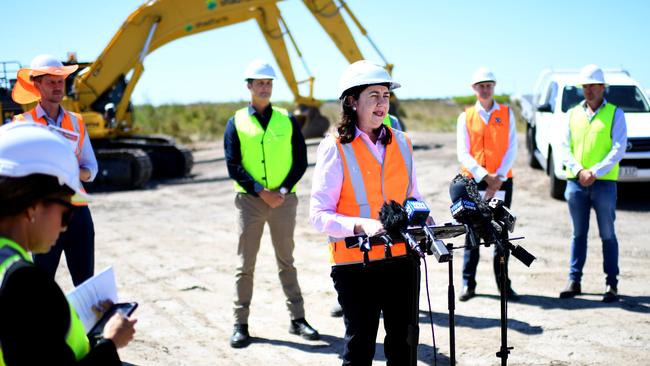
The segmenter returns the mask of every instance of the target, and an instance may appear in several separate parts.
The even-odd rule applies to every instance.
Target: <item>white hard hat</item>
[[[485,67],[481,67],[475,71],[472,76],[471,86],[472,85],[477,84],[477,83],[489,81],[494,82],[496,83],[496,79],[493,72],[487,68]]]
[[[365,85],[382,84],[386,83],[390,84],[389,89],[392,90],[401,87],[401,84],[393,81],[390,75],[385,68],[371,61],[365,60],[361,60],[353,63],[348,66],[343,73],[340,79],[339,86],[339,98],[342,98],[345,92],[349,89],[358,86]]]
[[[62,137],[52,132],[45,126],[31,122],[14,122],[0,126],[0,176],[11,177],[23,177],[33,174],[41,174],[48,175],[58,178],[59,184],[67,186],[87,201],[90,197],[82,191],[82,186],[80,182],[78,161],[68,142]]]
[[[244,74],[245,80],[254,79],[275,79],[276,75],[274,70],[272,66],[267,62],[263,60],[253,60],[247,67]]]
[[[589,64],[582,68],[579,74],[577,85],[596,84],[605,84],[604,74],[601,68],[594,64]]]

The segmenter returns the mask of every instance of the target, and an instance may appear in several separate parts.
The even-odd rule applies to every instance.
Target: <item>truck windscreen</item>
[[[606,88],[605,97],[607,101],[621,108],[624,112],[637,113],[645,113],[650,112],[650,106],[640,90],[636,86],[630,85],[611,85]],[[570,86],[565,86],[562,99],[562,111],[566,112],[571,108],[581,102],[584,98],[582,87]]]

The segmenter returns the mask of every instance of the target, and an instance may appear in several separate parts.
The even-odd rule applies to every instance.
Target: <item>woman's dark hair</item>
[[[4,217],[15,216],[30,207],[45,199],[52,198],[62,198],[74,193],[72,189],[64,185],[60,185],[57,178],[49,175],[39,174],[33,174],[23,177],[10,177],[0,176],[0,217]]]
[[[355,128],[358,123],[357,113],[348,102],[348,97],[352,97],[354,100],[358,100],[360,95],[369,85],[361,85],[359,86],[353,87],[345,91],[341,99],[341,106],[342,108],[340,121],[337,125],[337,130],[340,142],[344,144],[352,142],[355,137]],[[381,140],[382,145],[387,145],[391,143],[392,139],[392,132],[383,124],[375,131],[379,136],[382,129],[386,132],[385,133]],[[390,88],[390,83],[377,84]]]

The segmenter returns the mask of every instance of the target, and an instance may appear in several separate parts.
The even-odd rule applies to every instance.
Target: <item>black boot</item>
[[[251,338],[248,331],[248,324],[235,324],[233,334],[230,338],[230,343],[231,347],[236,348],[242,348],[247,346],[250,344]]]
[[[580,282],[573,281],[569,281],[565,289],[561,291],[559,297],[562,299],[571,298],[581,294],[581,286]]]
[[[475,286],[471,286],[465,285],[462,289],[461,293],[459,297],[459,301],[463,302],[467,301],[475,296]]]
[[[602,301],[608,303],[614,302],[619,300],[618,292],[617,290],[617,286],[608,285],[607,284],[605,293],[604,293]]]
[[[316,330],[303,318],[292,320],[290,326],[289,333],[299,335],[303,338],[309,340],[317,340],[321,338],[317,330]]]

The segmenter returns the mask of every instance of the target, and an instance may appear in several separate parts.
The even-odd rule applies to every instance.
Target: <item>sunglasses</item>
[[[77,208],[71,202],[61,199],[55,198],[45,199],[45,202],[53,203],[58,204],[67,208],[62,212],[61,219],[61,226],[66,227],[68,226],[73,216],[74,212]]]

